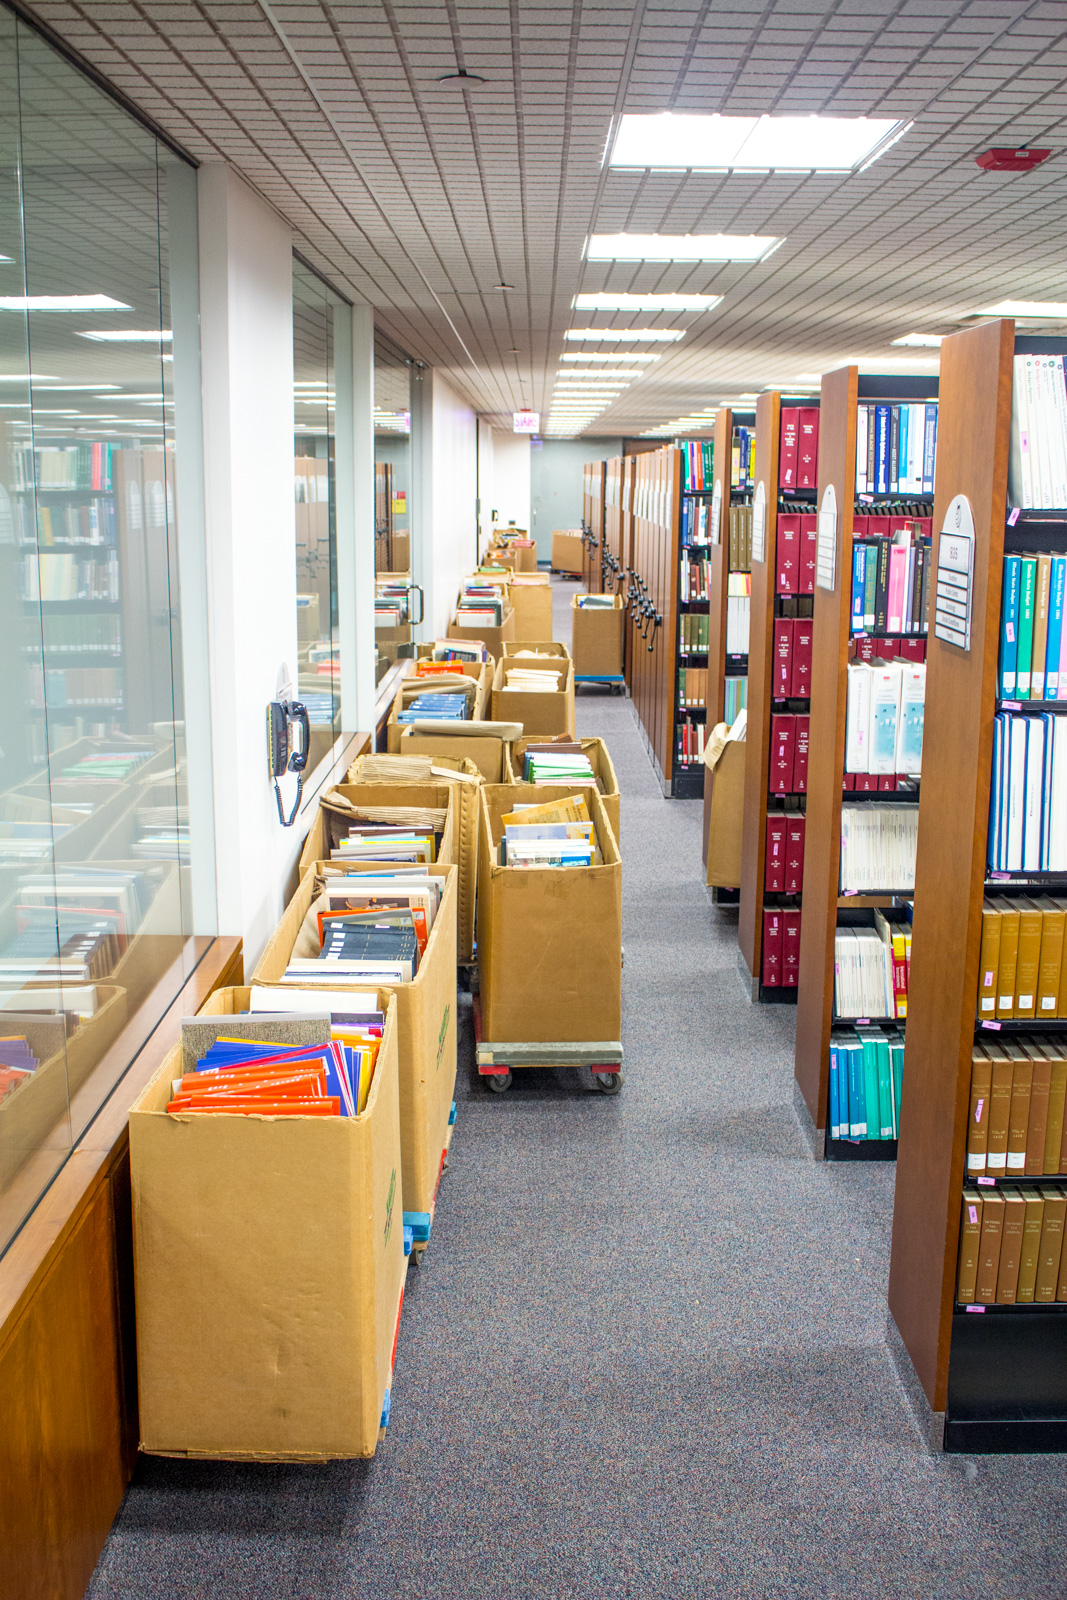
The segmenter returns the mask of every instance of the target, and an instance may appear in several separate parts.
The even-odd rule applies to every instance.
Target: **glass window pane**
[[[419,598],[411,591],[411,362],[379,333],[375,340],[374,370],[375,404],[375,473],[376,679],[380,683],[390,665],[401,655],[412,653],[413,624],[420,616]]]
[[[298,697],[308,708],[311,724],[310,772],[328,751],[340,730],[340,667],[338,622],[334,448],[335,426],[332,295],[323,281],[300,262],[294,259],[293,284],[296,539],[299,666]]]

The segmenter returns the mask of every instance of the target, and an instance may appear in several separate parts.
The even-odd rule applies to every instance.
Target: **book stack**
[[[807,792],[807,777],[810,716],[806,714],[773,713],[771,717],[771,744],[768,786],[770,794],[801,794]]]
[[[766,891],[794,895],[802,893],[806,817],[801,812],[769,812],[767,817],[764,886]]]
[[[356,1116],[365,1109],[384,1026],[384,1015],[374,1012],[354,1026],[335,1033],[328,1045],[304,1047],[237,1039],[218,1039],[196,1063],[196,1068],[174,1081],[167,1111],[172,1114],[217,1114],[275,1116]]]
[[[681,709],[706,708],[709,673],[708,669],[688,668],[683,667],[678,669],[678,704]]]
[[[596,775],[588,757],[583,752],[578,742],[546,743],[526,745],[523,754],[522,774],[524,781],[536,784],[570,784],[596,780]]]
[[[967,1142],[966,1171],[969,1177],[1015,1178],[1067,1174],[1067,1142],[1065,1138],[1065,1097],[1067,1093],[1067,1049],[1057,1042],[1023,1036],[977,1042],[972,1057]]]
[[[338,861],[404,861],[412,863],[431,864],[435,861],[437,833],[433,828],[416,825],[371,824],[362,822],[353,824],[348,834],[331,852],[331,859]]]
[[[682,489],[683,494],[697,493],[712,489],[714,481],[713,455],[715,442],[711,439],[681,441]]]
[[[615,609],[615,595],[608,593],[603,594],[588,594],[577,597],[577,604],[580,609],[598,610],[597,609],[611,610]]]
[[[30,685],[30,704],[38,708],[48,707],[59,709],[95,706],[121,707],[123,703],[123,686],[122,669],[114,667],[51,668],[43,670],[39,662],[32,662],[31,666]]]
[[[726,654],[747,656],[749,650],[751,577],[748,572],[730,570],[728,577],[726,636]]]
[[[904,1039],[896,1029],[858,1028],[847,1033],[832,1034],[830,1044],[830,1135],[832,1139],[857,1140],[889,1140],[898,1138],[904,1050]]]
[[[873,662],[855,661],[848,665],[845,761],[845,774],[865,774],[888,778],[898,774],[918,775],[921,771],[926,675],[926,664],[898,660]]]
[[[707,602],[709,597],[710,564],[707,558],[682,559],[681,566],[681,599],[683,603]]]
[[[684,656],[695,654],[708,654],[709,642],[710,619],[706,613],[682,613],[679,618],[680,628],[680,654]]]
[[[26,445],[14,451],[15,487],[20,490],[41,489],[85,489],[104,493],[112,488],[113,452],[119,447],[103,442],[95,442],[66,447],[48,446],[35,449]]]
[[[928,634],[929,588],[933,567],[931,518],[880,516],[855,516],[853,529],[850,630],[852,637],[866,633],[920,635]]]
[[[1019,354],[1014,356],[1011,440],[1009,468],[1009,494],[1012,505],[1024,509],[1046,509],[1067,507],[1067,401],[1063,355]]]
[[[731,725],[736,721],[738,713],[746,708],[748,681],[746,676],[729,676],[724,679],[724,720]]]
[[[135,770],[155,754],[152,749],[123,746],[116,746],[110,750],[94,751],[81,757],[71,765],[62,767],[53,777],[65,783],[87,783],[95,785],[117,786],[125,782]]]
[[[765,908],[763,917],[762,966],[761,977],[764,987],[796,988],[799,983],[799,972],[801,913],[798,908]]]
[[[841,1019],[894,1019],[896,1012],[892,944],[887,944],[875,927],[838,927],[835,932],[834,1016]]]
[[[841,809],[840,852],[840,888],[842,893],[888,893],[909,894],[914,891],[919,808],[912,804],[874,804],[861,806],[844,804]]]
[[[1041,553],[1033,555],[1008,555],[1004,559],[998,670],[998,697],[1010,701],[1067,699],[1067,631],[1063,627],[1067,556]]]
[[[86,503],[39,505],[37,513],[40,546],[45,547],[58,543],[99,546],[116,544],[116,524],[114,502],[109,499],[94,499]],[[16,502],[16,518],[20,528],[20,545],[37,547],[34,535],[31,501]]]
[[[0,1040],[0,1104],[37,1070],[40,1062],[33,1054],[25,1035],[10,1035]]]
[[[484,662],[489,658],[486,646],[479,641],[435,640],[431,648],[431,661],[436,663],[449,662]],[[419,661],[420,666],[424,664],[425,658]]]
[[[810,698],[810,690],[813,644],[813,618],[775,617],[774,622],[774,653],[772,669],[772,699]]]
[[[504,686],[508,691],[527,692],[543,694],[558,693],[561,688],[561,681],[565,675],[562,671],[549,669],[509,668],[504,672]]]
[[[786,491],[818,488],[818,470],[819,409],[815,407],[796,408],[782,407],[780,419],[779,486]]]
[[[978,1019],[984,1022],[1032,1018],[1048,1020],[1067,1017],[1067,964],[1064,960],[1066,899],[1018,896],[985,898],[982,908],[982,935],[979,964]]]
[[[539,867],[592,866],[600,857],[595,831],[584,795],[573,794],[565,799],[540,805],[519,805],[501,818],[503,831],[500,843],[500,864],[504,866]]]
[[[992,1191],[964,1187],[956,1303],[963,1305],[1009,1305],[1067,1303],[1067,1255],[1063,1251],[1064,1218],[1067,1213],[1067,1188],[1044,1184],[1039,1187],[998,1187]]]
[[[706,727],[704,722],[693,721],[690,717],[685,717],[676,724],[676,746],[675,750],[676,762],[683,766],[699,764],[703,759],[706,741]]]
[[[1055,714],[1025,715],[1001,711],[994,718],[988,854],[989,866],[994,872],[1015,873],[1040,872],[1067,872],[1067,720]]]
[[[189,828],[189,811],[187,806],[140,806],[137,811],[138,836],[132,847],[132,854],[139,859],[168,861],[175,860],[187,866],[191,859],[191,850]]]
[[[751,504],[729,506],[728,524],[728,568],[730,572],[750,572],[751,566],[753,520],[753,509]]]
[[[466,693],[458,693],[439,690],[418,693],[397,715],[397,723],[408,723],[427,720],[444,721],[465,720],[468,716],[468,697]]]
[[[935,400],[917,403],[883,404],[859,404],[857,419],[856,462],[856,494],[861,495],[928,496],[934,493],[938,405]]]
[[[817,516],[810,514],[796,514],[787,511],[779,513],[777,521],[776,548],[776,595],[784,597],[814,593],[815,585],[817,538]]]

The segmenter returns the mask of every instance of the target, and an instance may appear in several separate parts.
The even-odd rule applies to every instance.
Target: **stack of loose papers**
[[[543,669],[512,668],[505,672],[505,686],[508,691],[547,693],[559,693],[562,672]]]

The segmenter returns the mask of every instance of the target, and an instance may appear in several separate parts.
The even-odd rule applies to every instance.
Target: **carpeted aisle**
[[[750,1005],[736,971],[736,916],[714,909],[700,879],[700,803],[663,800],[628,702],[585,690],[579,700],[579,731],[607,738],[623,790],[625,1087],[617,1098],[582,1093],[570,1074],[525,1073],[506,1096],[489,1096],[475,1077],[468,1016],[458,1084],[459,1115],[426,1267],[409,1274],[389,1433],[374,1462],[313,1468],[265,1468],[143,1460],[89,1591],[95,1600],[565,1600],[789,1600],[820,1596],[843,1600],[1059,1600],[1067,1591],[1067,1462],[1057,1457],[955,1459],[927,1453],[887,1352],[885,1300],[893,1168],[814,1164],[792,1111],[792,1008]],[[558,637],[568,637],[571,584],[557,586]]]

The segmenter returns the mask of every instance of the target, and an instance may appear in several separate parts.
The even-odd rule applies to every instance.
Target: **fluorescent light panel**
[[[129,311],[133,308],[106,295],[90,295],[54,296],[50,295],[28,296],[0,296],[0,310],[35,312]]]
[[[796,117],[780,116],[740,117],[669,113],[624,115],[608,163],[613,167],[690,170],[851,172],[875,159],[912,125],[901,119],[819,116]]]
[[[937,348],[941,346],[943,336],[932,334],[910,333],[890,341],[894,346],[924,348]]]
[[[560,372],[558,381],[571,378],[580,379],[594,379],[598,381],[617,381],[624,385],[631,379],[642,376],[641,369],[617,369],[606,371],[579,368],[571,369],[563,368]]]
[[[701,261],[756,262],[764,260],[785,241],[776,236],[686,235],[634,234],[592,235],[587,243],[586,256],[587,261],[618,261],[697,262]]]
[[[592,311],[628,311],[632,312],[691,311],[706,311],[719,304],[722,299],[722,295],[694,294],[635,294],[600,292],[577,294],[572,302],[574,309]]]
[[[79,336],[99,342],[124,342],[161,343],[171,342],[173,336],[171,330],[106,330],[104,331],[82,331]],[[127,306],[119,309],[132,309]]]
[[[639,352],[607,353],[564,352],[559,359],[564,362],[573,362],[620,363],[625,362],[652,363],[660,359],[658,355]]]
[[[996,305],[968,314],[972,316],[1007,317],[1024,320],[1067,320],[1067,302],[1045,302],[1017,301],[1007,300]]]
[[[684,337],[684,329],[610,329],[582,328],[566,330],[564,338],[569,341],[614,343],[625,342],[674,342]]]

